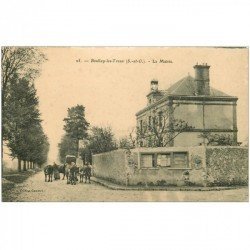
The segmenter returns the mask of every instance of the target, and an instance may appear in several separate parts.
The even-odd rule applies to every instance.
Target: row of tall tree
[[[30,47],[4,47],[1,49],[2,57],[2,61],[1,65],[2,73],[1,79],[2,83],[2,141],[10,150],[10,157],[18,159],[18,171],[22,170],[21,166],[23,161],[23,170],[29,168],[33,168],[35,164],[41,165],[46,162],[49,149],[49,144],[48,139],[43,130],[41,123],[41,115],[39,111],[39,102],[34,82],[40,72],[39,68],[42,62],[46,60],[45,56],[39,49]]]

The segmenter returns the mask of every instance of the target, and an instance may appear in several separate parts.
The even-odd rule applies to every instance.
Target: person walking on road
[[[53,166],[54,174],[54,180],[56,180],[60,179],[59,166],[54,162]]]
[[[85,179],[85,183],[87,183],[87,180],[90,184],[91,182],[90,183],[91,173],[91,168],[89,163],[87,163],[87,165],[84,170]]]

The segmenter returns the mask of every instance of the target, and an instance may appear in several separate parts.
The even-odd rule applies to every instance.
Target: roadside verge
[[[234,189],[247,188],[244,186],[238,186],[220,187],[208,187],[188,186],[184,186],[180,187],[176,186],[150,186],[128,186],[116,184],[106,180],[101,179],[96,177],[92,177],[91,180],[96,183],[113,190],[126,190],[149,191],[211,191],[230,190]]]

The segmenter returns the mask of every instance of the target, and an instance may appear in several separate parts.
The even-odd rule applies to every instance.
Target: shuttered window
[[[146,155],[142,155],[141,160],[142,169],[143,168],[153,168],[153,154],[144,154]]]
[[[188,168],[189,165],[188,160],[188,152],[166,152],[162,153],[142,153],[140,159],[140,164],[141,168],[148,169],[153,168],[157,169],[162,167],[166,167],[170,169],[181,169]]]
[[[176,168],[186,168],[188,165],[187,153],[185,152],[181,153],[183,152],[174,152],[173,155],[173,160],[174,164],[173,167]]]

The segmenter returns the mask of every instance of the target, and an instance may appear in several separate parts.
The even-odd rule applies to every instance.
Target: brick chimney
[[[158,80],[152,80],[151,83],[151,91],[153,92],[157,92],[158,90]]]
[[[163,95],[163,93],[162,92],[158,90],[158,80],[152,80],[150,84],[151,90],[150,88],[150,92],[147,96],[148,100],[148,105],[149,105],[155,102],[160,99]]]
[[[202,65],[197,63],[194,67],[195,71],[195,77],[196,87],[196,91],[197,95],[210,95],[210,86],[209,81],[210,83],[209,76],[209,70],[210,66],[206,64],[202,64]]]

